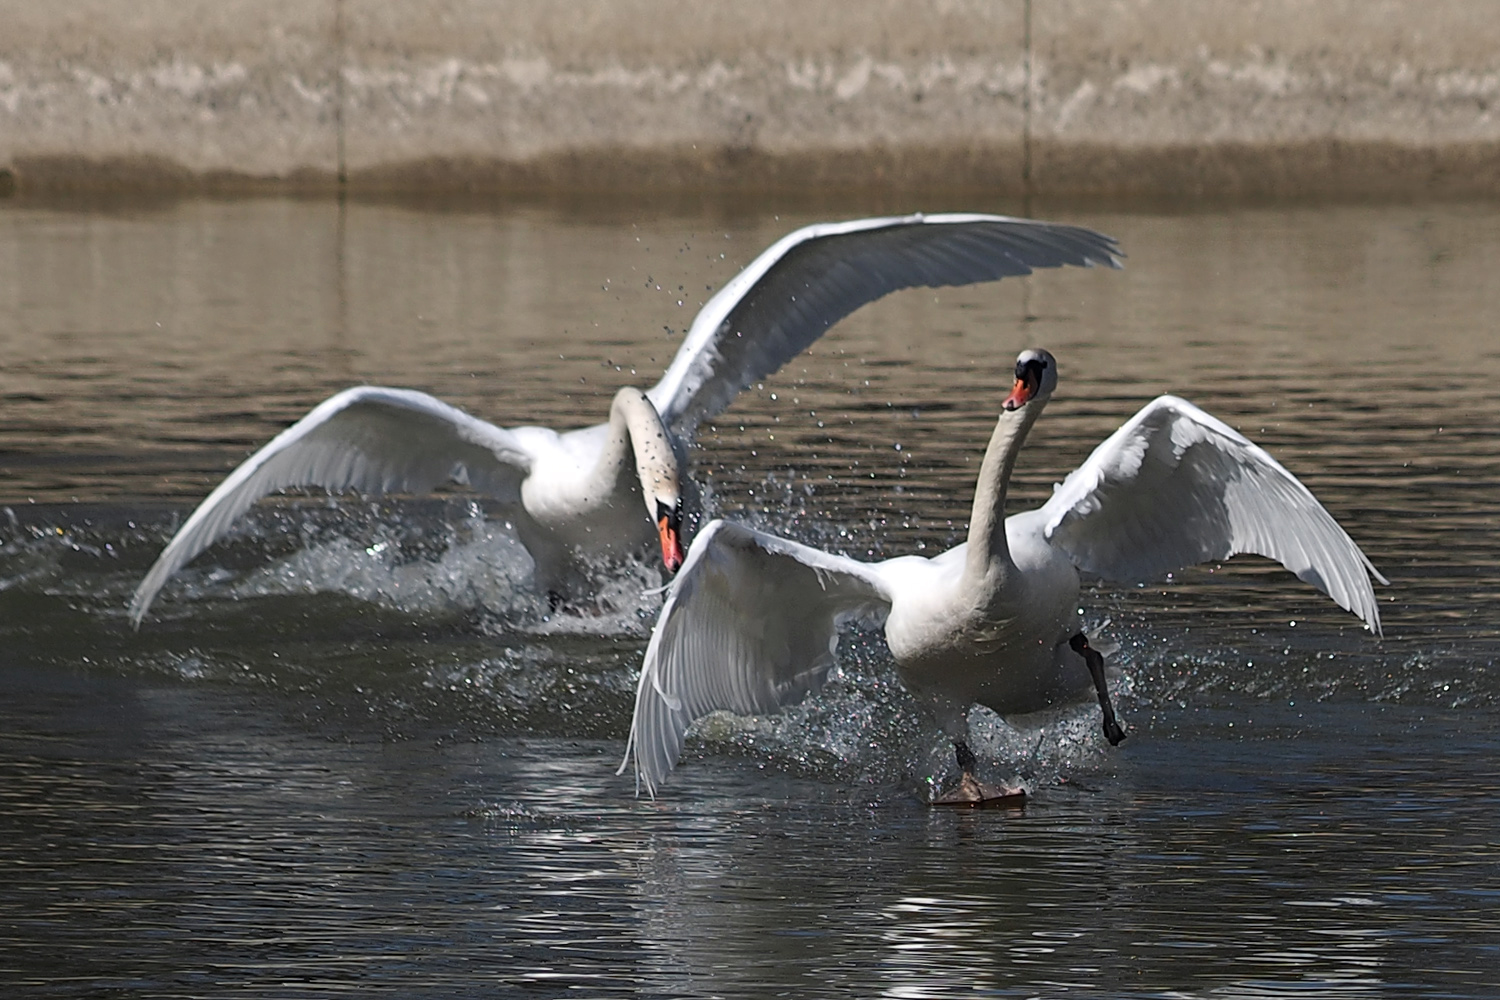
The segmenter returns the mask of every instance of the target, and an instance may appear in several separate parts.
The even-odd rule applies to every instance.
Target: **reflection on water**
[[[704,431],[695,466],[720,511],[855,555],[934,551],[962,535],[976,466],[1016,351],[1036,343],[1059,355],[1063,381],[1020,461],[1013,497],[1032,504],[1147,398],[1167,390],[1186,396],[1256,438],[1310,485],[1386,574],[1383,641],[1284,573],[1255,561],[1198,569],[1156,586],[1088,590],[1086,612],[1120,645],[1120,706],[1133,738],[1110,751],[1086,708],[1019,727],[975,717],[986,768],[1031,780],[1037,793],[1023,813],[934,814],[918,804],[928,780],[950,764],[942,738],[895,681],[879,638],[856,635],[829,690],[783,717],[707,720],[657,802],[634,800],[617,764],[655,596],[648,566],[617,579],[593,606],[557,615],[529,589],[524,554],[472,498],[270,502],[169,586],[139,633],[123,617],[128,594],[180,519],[242,457],[326,396],[356,381],[420,387],[499,423],[595,423],[620,383],[653,383],[699,303],[755,252],[812,215],[641,216],[536,209],[419,211],[394,206],[266,201],[72,213],[6,204],[0,218],[0,509],[0,980],[42,995],[379,992],[707,996],[1493,996],[1500,988],[1496,904],[1496,537],[1500,211],[1488,206],[1352,207],[1153,216],[1040,211],[1112,232],[1130,255],[1124,273],[1052,273],[977,289],[903,292],[857,314]]]

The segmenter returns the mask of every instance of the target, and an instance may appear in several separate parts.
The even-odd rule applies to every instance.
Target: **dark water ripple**
[[[75,213],[7,205],[0,213],[0,328],[0,982],[24,995],[795,996],[1486,997],[1500,993],[1496,599],[1500,296],[1493,206],[1360,207],[1080,218],[1120,236],[1130,256],[1125,273],[1053,274],[978,290],[904,293],[859,314],[704,430],[695,465],[719,511],[857,556],[934,552],[962,538],[977,464],[1017,349],[1039,343],[1059,355],[1065,380],[1017,467],[1016,504],[1038,503],[1097,443],[1157,392],[1183,394],[1263,444],[1319,495],[1392,582],[1380,590],[1383,640],[1270,564],[1240,559],[1140,588],[1089,587],[1086,610],[1118,646],[1119,699],[1132,739],[1107,750],[1086,707],[1015,727],[978,715],[976,741],[989,770],[1029,780],[1035,793],[1024,812],[945,814],[920,803],[951,767],[941,736],[896,682],[878,636],[849,636],[841,673],[821,696],[777,718],[708,720],[655,803],[615,774],[659,582],[651,566],[626,567],[590,606],[556,614],[530,590],[511,538],[471,497],[266,503],[168,588],[139,633],[124,618],[129,592],[186,512],[244,455],[331,392],[358,381],[419,386],[498,422],[572,425],[600,419],[617,384],[653,381],[700,298],[802,217],[636,218],[524,209],[429,211],[266,201]]]

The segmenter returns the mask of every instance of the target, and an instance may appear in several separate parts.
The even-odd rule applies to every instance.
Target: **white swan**
[[[974,756],[967,744],[967,713],[975,702],[1004,715],[1038,710],[1096,686],[1110,743],[1124,739],[1107,696],[1102,658],[1079,629],[1079,571],[1122,582],[1145,580],[1188,565],[1247,552],[1269,556],[1381,631],[1371,577],[1387,582],[1311,493],[1271,456],[1230,427],[1182,399],[1165,395],[1149,403],[1097,448],[1041,508],[1003,518],[1007,484],[1024,438],[1056,387],[1056,362],[1048,352],[1024,351],[980,468],[967,541],[933,558],[905,556],[867,564],[725,521],[712,521],[695,540],[668,594],[645,655],[622,773],[633,761],[638,782],[651,794],[676,763],[686,731],[695,720],[718,709],[748,714],[769,712],[819,688],[833,662],[840,624],[856,620],[881,625],[903,683],[928,706],[954,743],[964,780],[949,801],[974,802],[1005,794],[973,780]]]
[[[349,389],[328,399],[249,458],[198,506],[140,582],[128,610],[137,627],[158,592],[175,572],[216,540],[256,499],[292,486],[373,492],[422,493],[452,479],[501,500],[534,561],[538,589],[566,591],[579,556],[639,548],[655,536],[668,571],[680,566],[684,492],[692,491],[679,472],[698,422],[722,411],[744,387],[774,372],[844,316],[891,291],[906,287],[960,285],[1031,273],[1036,267],[1119,265],[1113,239],[1079,227],[990,215],[948,214],[864,219],[799,228],[766,250],[703,305],[661,381],[647,392],[625,387],[614,398],[607,423],[563,433],[537,427],[501,429],[418,391],[365,386]]]

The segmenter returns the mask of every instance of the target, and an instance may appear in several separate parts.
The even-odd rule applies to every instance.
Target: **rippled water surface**
[[[1482,205],[1270,209],[1156,215],[1039,207],[1036,212],[1116,234],[1129,257],[1125,271],[1053,272],[974,289],[904,292],[866,308],[703,430],[694,465],[716,511],[856,556],[935,552],[963,536],[975,471],[1018,349],[1043,345],[1059,356],[1062,384],[1020,458],[1012,504],[1032,505],[1139,406],[1161,391],[1187,396],[1268,448],[1319,495],[1385,574],[1382,640],[1276,566],[1248,557],[1143,587],[1087,587],[1088,620],[1119,645],[1117,701],[1131,738],[1109,749],[1088,706],[1017,726],[975,711],[982,771],[1025,778],[1035,792],[1024,809],[953,814],[924,806],[933,784],[953,779],[950,748],[896,681],[878,637],[850,636],[830,687],[781,717],[705,720],[654,803],[615,774],[661,577],[651,565],[616,567],[594,600],[552,610],[500,518],[462,490],[425,498],[285,497],[264,504],[169,585],[137,633],[124,616],[130,591],[191,507],[246,455],[331,393],[361,382],[419,387],[503,425],[597,423],[619,384],[652,384],[708,291],[795,225],[852,211],[436,206],[250,201],[61,209],[0,202],[0,985],[32,995],[788,996],[1489,997],[1500,995],[1500,679],[1496,678],[1500,388],[1500,208]],[[1007,208],[947,202],[882,208]]]

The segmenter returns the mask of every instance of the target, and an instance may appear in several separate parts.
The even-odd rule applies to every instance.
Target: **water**
[[[1060,357],[1062,384],[1021,458],[1013,502],[1031,505],[1149,397],[1176,391],[1248,433],[1305,480],[1393,582],[1380,590],[1384,640],[1274,566],[1244,558],[1141,588],[1090,587],[1087,614],[1120,646],[1117,702],[1131,739],[1108,749],[1087,704],[1025,729],[974,714],[983,771],[1026,778],[1036,791],[1023,811],[933,812],[923,800],[953,769],[944,740],[897,684],[878,638],[854,635],[825,694],[780,717],[706,720],[654,803],[615,774],[660,576],[649,564],[625,568],[592,605],[555,613],[527,587],[526,564],[504,527],[463,491],[406,501],[297,497],[268,503],[167,587],[138,633],[125,620],[126,599],[177,523],[245,455],[330,393],[359,381],[420,387],[503,425],[596,423],[620,383],[653,383],[700,301],[764,246],[798,224],[870,208],[431,206],[253,201],[60,208],[0,202],[0,752],[0,981],[18,995],[773,996],[1489,997],[1500,993],[1500,857],[1495,600],[1500,210],[1489,205],[1355,206],[1146,215],[1042,205],[1037,213],[1111,231],[1129,253],[1126,271],[1053,273],[976,289],[904,292],[864,310],[705,429],[694,461],[718,511],[857,556],[938,550],[962,536],[976,467],[1018,349],[1040,344]]]

